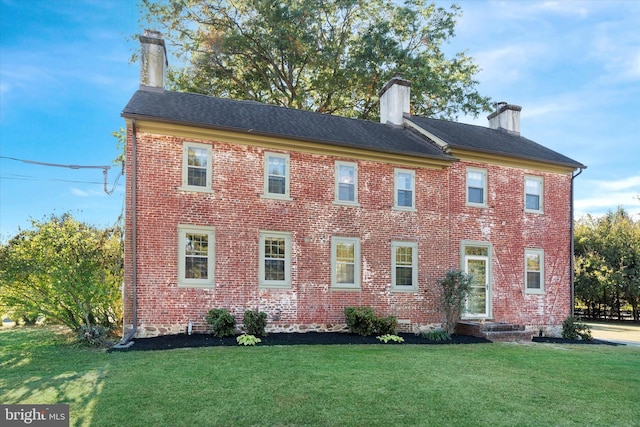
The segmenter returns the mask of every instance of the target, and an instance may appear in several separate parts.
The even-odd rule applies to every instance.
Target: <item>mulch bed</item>
[[[309,332],[305,333],[271,333],[264,337],[260,337],[262,341],[256,346],[299,345],[357,345],[361,344],[386,345],[374,336],[364,337],[356,334],[335,332]],[[140,351],[219,346],[239,346],[234,336],[219,338],[209,334],[178,334],[147,338],[134,339],[134,344],[127,348],[121,349],[113,348],[109,351]],[[398,333],[404,340],[404,344],[422,344],[435,345],[492,343],[491,341],[483,338],[463,335],[452,335],[452,339],[448,341],[435,341],[429,340],[420,335],[408,333]],[[390,341],[387,345],[398,344]]]

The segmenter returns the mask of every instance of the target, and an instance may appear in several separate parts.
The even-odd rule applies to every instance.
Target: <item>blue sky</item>
[[[521,134],[589,166],[576,180],[575,196],[576,216],[601,214],[620,205],[640,218],[640,156],[640,31],[640,0],[608,1],[458,1],[464,13],[456,28],[456,35],[445,49],[448,53],[466,51],[480,67],[478,91],[496,101],[504,101],[522,106]],[[125,125],[119,114],[138,85],[139,67],[127,61],[139,45],[129,37],[138,31],[138,9],[134,0],[46,0],[0,0],[0,156],[62,165],[113,166],[108,175],[108,189],[112,188],[120,168],[111,163],[118,153],[111,132]],[[112,195],[104,194],[102,170],[49,167],[0,158],[0,241],[14,236],[20,228],[29,228],[30,220],[69,212],[82,221],[102,227],[112,225],[123,210],[124,178],[119,180]],[[486,114],[479,117],[460,117],[459,121],[487,126]],[[438,5],[447,6],[452,3],[437,1]],[[169,62],[173,56],[169,45]]]

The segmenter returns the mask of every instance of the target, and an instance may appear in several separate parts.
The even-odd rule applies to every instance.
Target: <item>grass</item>
[[[487,344],[448,346],[389,345],[349,346],[217,347],[149,352],[108,353],[103,350],[82,348],[71,345],[68,339],[50,328],[0,329],[0,403],[70,403],[71,426],[228,426],[241,425],[388,426],[392,425],[495,426],[627,426],[640,425],[640,349],[631,347],[534,344]]]

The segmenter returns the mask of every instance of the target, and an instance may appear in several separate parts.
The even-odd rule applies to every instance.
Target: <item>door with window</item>
[[[465,246],[464,251],[464,271],[471,276],[472,280],[470,292],[465,303],[465,310],[464,317],[488,317],[490,312],[490,252],[488,246]]]

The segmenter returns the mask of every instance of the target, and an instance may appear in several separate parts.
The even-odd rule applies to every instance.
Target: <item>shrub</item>
[[[401,337],[394,334],[386,334],[384,335],[375,337],[379,340],[387,344],[390,340],[391,341],[399,343],[403,343],[405,339]]]
[[[217,337],[223,337],[233,335],[235,332],[235,328],[236,322],[234,316],[229,313],[226,309],[211,309],[206,316],[206,321],[212,328],[213,335]]]
[[[386,317],[377,317],[375,321],[375,332],[384,335],[395,335],[397,330],[397,318],[391,315]]]
[[[256,337],[256,336],[249,334],[242,334],[237,337],[236,340],[237,341],[239,345],[250,346],[255,346],[256,344],[261,342],[261,339]]]
[[[451,340],[451,336],[446,331],[442,330],[433,330],[431,331],[425,332],[421,335],[425,338],[432,341],[436,341],[438,342]]]
[[[439,308],[445,315],[445,332],[450,336],[454,331],[456,324],[461,317],[465,300],[470,289],[472,280],[471,276],[463,272],[455,270],[448,271],[445,277],[437,282],[442,288],[442,292],[440,300]]]
[[[363,306],[365,307],[345,307],[344,312],[347,326],[352,333],[356,333],[362,336],[368,336],[373,334],[376,326],[376,317],[373,309],[370,307]]]
[[[267,323],[267,313],[256,310],[246,310],[244,314],[243,321],[246,332],[251,335],[262,336],[266,336],[265,330]]]
[[[562,328],[562,338],[569,339],[580,339],[588,341],[592,340],[591,330],[588,325],[578,322],[577,318],[573,316],[569,316],[563,321]]]
[[[397,319],[395,316],[379,317],[376,316],[373,308],[366,306],[360,307],[346,307],[344,310],[346,322],[350,332],[365,336],[373,335],[374,333],[378,333],[382,335],[395,335],[397,327]]]

